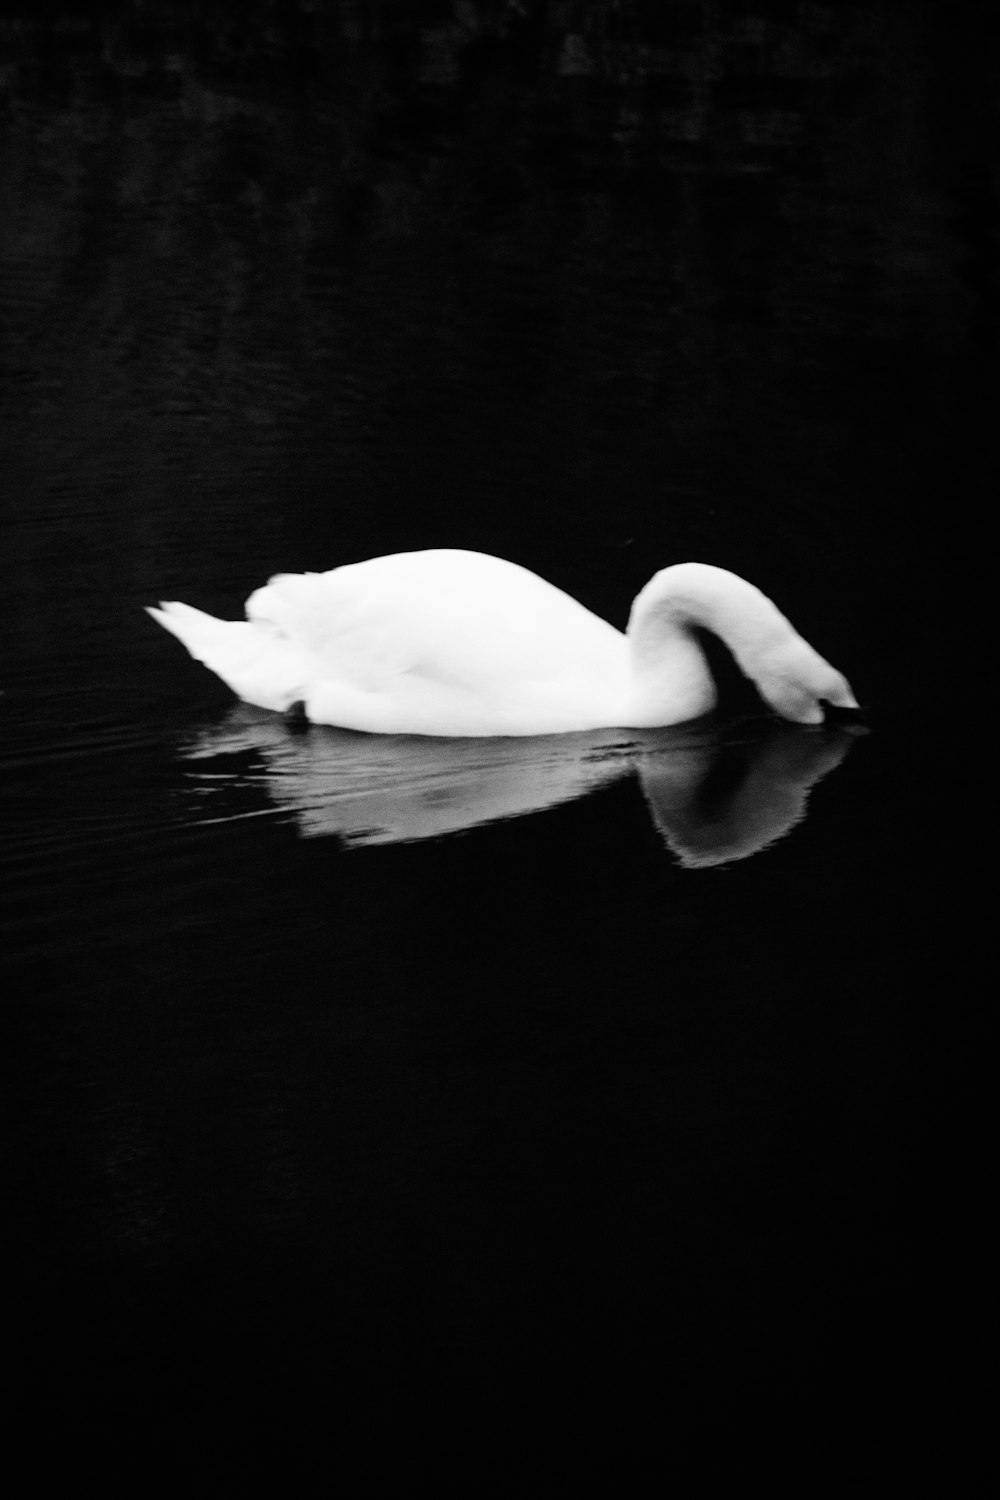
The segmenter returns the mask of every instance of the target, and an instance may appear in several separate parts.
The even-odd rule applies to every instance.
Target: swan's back
[[[521,566],[479,553],[446,548],[385,556],[317,574],[280,575],[247,600],[247,618],[274,626],[329,666],[335,666],[357,685],[375,690],[390,675],[413,673],[481,690],[484,682],[500,693],[531,677],[552,677],[572,667],[588,674],[619,663],[624,636],[569,596]]]

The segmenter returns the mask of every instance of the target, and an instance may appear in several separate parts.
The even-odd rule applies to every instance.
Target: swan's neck
[[[856,706],[847,683],[804,641],[762,592],[736,575],[708,565],[687,562],[660,571],[636,597],[629,623],[634,702],[637,725],[670,722],[661,715],[668,709],[674,722],[708,712],[716,705],[716,690],[708,664],[693,633],[695,626],[710,630],[728,646],[738,665],[779,715],[801,722],[817,723],[823,720],[822,700]]]

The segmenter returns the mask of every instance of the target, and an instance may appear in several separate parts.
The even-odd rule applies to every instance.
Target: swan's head
[[[780,648],[768,653],[754,676],[757,689],[775,713],[787,720],[803,724],[822,724],[825,717],[825,706],[848,710],[858,710],[859,706],[848,681],[799,636],[781,643]]]

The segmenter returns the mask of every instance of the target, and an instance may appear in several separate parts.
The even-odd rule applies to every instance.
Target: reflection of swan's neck
[[[661,723],[665,703],[681,718],[693,718],[710,711],[716,705],[716,690],[709,666],[693,632],[695,627],[710,630],[728,646],[741,670],[758,685],[777,710],[797,719],[774,700],[768,686],[777,670],[784,677],[787,665],[794,661],[797,672],[803,652],[819,667],[831,671],[759,589],[730,572],[704,564],[684,563],[659,571],[636,598],[629,621],[635,715],[631,721],[637,725]],[[802,660],[803,670],[813,662]],[[821,711],[809,717],[823,718]]]

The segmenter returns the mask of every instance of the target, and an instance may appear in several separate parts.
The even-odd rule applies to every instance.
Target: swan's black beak
[[[871,732],[867,711],[863,706],[841,707],[823,700],[824,724],[851,733],[861,735]]]

